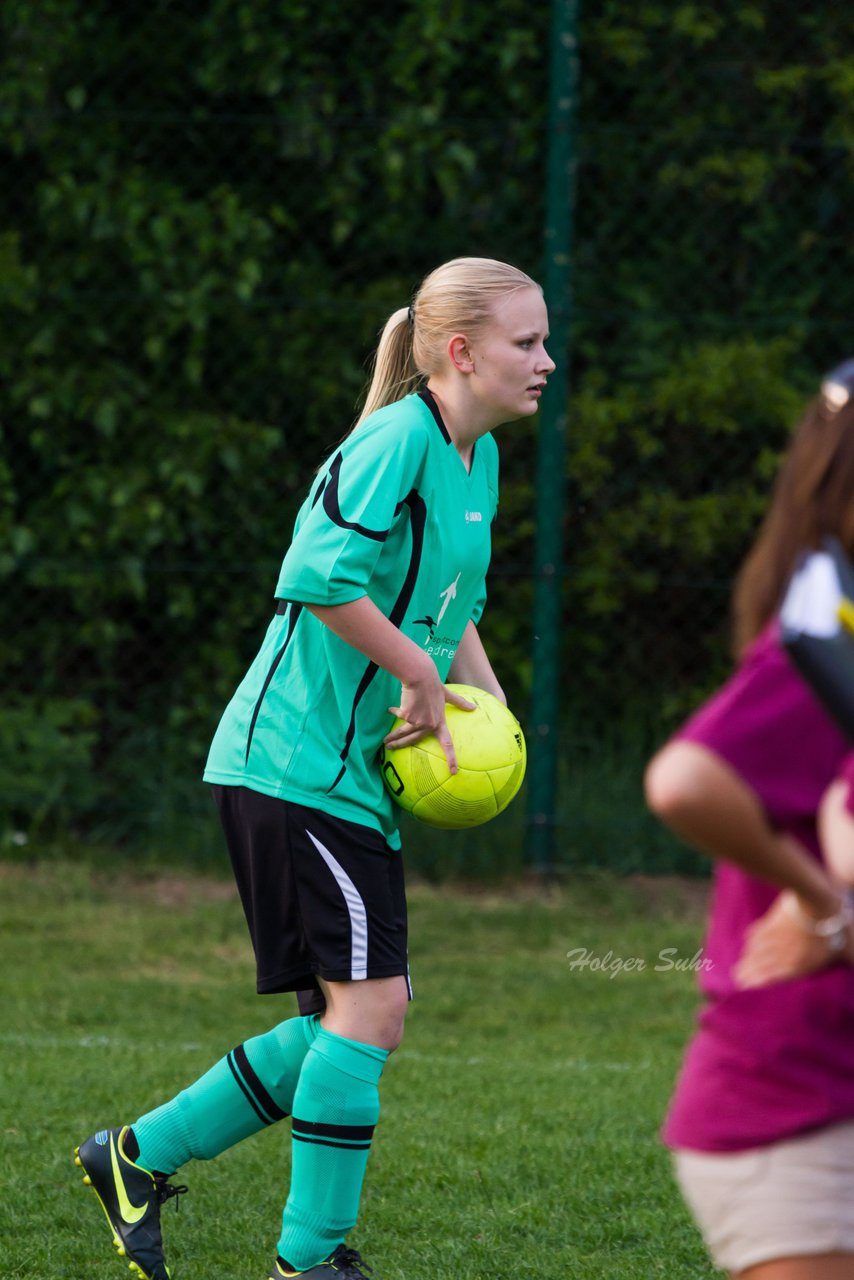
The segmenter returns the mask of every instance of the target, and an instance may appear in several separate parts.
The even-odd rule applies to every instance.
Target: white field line
[[[593,1071],[630,1072],[650,1069],[653,1063],[648,1059],[630,1062],[601,1059],[573,1058],[555,1057],[541,1060],[526,1069],[547,1074],[557,1073]],[[409,1059],[420,1062],[456,1066],[494,1065],[494,1058],[448,1054],[432,1054],[401,1047],[394,1056],[399,1059]]]
[[[71,1048],[100,1050],[105,1049],[115,1049],[125,1051],[129,1049],[139,1049],[141,1044],[139,1039],[126,1039],[105,1035],[62,1036],[48,1034],[0,1033],[0,1044],[14,1045],[24,1048],[40,1049],[49,1048],[64,1049]],[[206,1046],[199,1042],[171,1042],[168,1049],[183,1052],[192,1052],[203,1050]]]
[[[123,1051],[130,1049],[140,1049],[140,1041],[105,1035],[62,1036],[56,1035],[0,1032],[0,1044],[13,1045],[26,1049],[69,1048],[99,1050],[112,1049]],[[601,1059],[555,1057],[538,1061],[536,1070],[547,1074],[572,1072],[601,1071],[620,1073],[649,1070],[653,1063],[648,1059],[630,1062]],[[402,1048],[395,1053],[395,1058],[449,1066],[495,1065],[492,1058],[456,1054],[426,1053],[407,1048]],[[208,1047],[212,1053],[217,1049],[198,1042],[172,1042],[169,1046],[170,1051],[187,1052],[199,1052]]]

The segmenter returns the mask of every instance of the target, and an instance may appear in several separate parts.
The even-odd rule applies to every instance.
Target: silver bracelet
[[[816,919],[803,910],[794,894],[788,899],[801,926],[811,935],[825,939],[831,952],[836,953],[845,949],[848,928],[854,920],[854,906],[850,890],[843,899],[839,910],[831,916],[820,919]]]

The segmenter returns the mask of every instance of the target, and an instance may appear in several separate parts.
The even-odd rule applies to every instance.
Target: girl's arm
[[[677,740],[664,747],[652,761],[646,773],[646,797],[651,809],[676,835],[704,853],[733,862],[749,873],[781,888],[794,889],[806,909],[817,918],[833,915],[839,908],[840,894],[823,869],[792,837],[773,829],[755,792],[721,758],[697,743]]]
[[[748,942],[736,974],[745,986],[799,976],[825,967],[832,960],[843,960],[854,964],[854,929],[849,921],[843,945],[837,936],[835,947],[826,939],[813,933],[815,925],[803,915],[803,903],[789,891],[780,894],[763,918],[755,923],[748,932]],[[849,773],[848,770],[827,789],[819,810],[818,827],[824,862],[836,885],[844,892],[854,886],[854,817],[848,809]],[[852,911],[848,904],[837,920],[840,926]]]
[[[400,706],[388,709],[409,723],[388,736],[385,741],[392,746],[407,745],[433,733],[442,746],[452,773],[457,771],[456,756],[445,718],[445,703],[450,702],[465,709],[472,709],[472,704],[445,688],[431,658],[391,622],[366,595],[356,600],[335,606],[306,605],[309,611],[341,638],[401,682]]]
[[[505,705],[507,700],[494,672],[481,640],[475,623],[470,620],[462,637],[451,665],[447,681],[471,685],[491,693]]]
[[[821,865],[804,850],[794,838],[773,828],[756,794],[725,761],[697,743],[673,741],[652,760],[646,775],[646,790],[649,806],[675,834],[703,852],[733,862],[746,872],[784,890],[765,915],[748,930],[746,949],[735,971],[740,986],[762,985],[825,967],[834,958],[823,938],[814,936],[798,915],[800,911],[817,922],[837,915],[843,907],[842,891]],[[849,936],[845,959],[851,959],[854,936]]]
[[[833,875],[843,884],[850,888],[854,886],[854,816],[847,805],[851,783],[847,778],[840,778],[831,785],[823,798],[819,813],[819,832],[825,860]]]

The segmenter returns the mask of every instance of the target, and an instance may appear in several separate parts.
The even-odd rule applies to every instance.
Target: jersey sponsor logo
[[[481,511],[471,511],[467,510],[465,513],[465,522],[483,522],[483,517]]]
[[[446,637],[439,637],[433,642],[425,643],[425,652],[432,657],[437,658],[441,658],[445,657],[451,660],[455,657],[457,642],[456,638]]]
[[[428,629],[424,642],[425,652],[434,657],[446,657],[453,658],[456,651],[457,637],[447,636],[435,636],[437,622],[428,615],[424,618],[415,620],[413,625],[425,625]]]
[[[440,624],[447,609],[452,600],[456,598],[457,592],[457,587],[461,574],[461,570],[457,575],[453,582],[440,593],[440,597],[443,602],[436,623],[436,627]]]
[[[413,625],[425,625],[428,629],[428,638],[431,640],[434,633],[437,621],[427,614],[424,618],[414,620]]]
[[[453,658],[459,640],[459,636],[441,635],[436,634],[440,624],[450,604],[456,597],[461,574],[461,570],[454,579],[444,590],[439,593],[439,597],[442,602],[438,615],[435,619],[428,613],[422,618],[414,620],[413,625],[423,625],[427,627],[427,634],[423,642],[425,650],[428,654],[436,658],[443,657]]]
[[[439,591],[439,598],[442,602],[442,606],[439,610],[439,616],[435,618],[426,612],[423,618],[416,618],[412,626],[429,628],[424,643],[427,652],[436,655],[448,652],[447,645],[457,646],[456,636],[437,636],[435,633],[451,601],[456,599],[457,593],[457,585],[462,575],[461,569],[453,581],[448,583],[444,591]],[[438,649],[433,647],[433,640],[437,640]]]

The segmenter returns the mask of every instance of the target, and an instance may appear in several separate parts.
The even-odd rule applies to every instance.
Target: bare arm
[[[651,808],[675,834],[704,853],[733,862],[749,873],[777,886],[796,892],[805,910],[817,918],[833,915],[840,907],[840,893],[823,868],[792,837],[773,829],[755,793],[724,761],[699,744],[677,741],[666,746],[652,761],[646,775],[646,795]]]
[[[470,620],[464,632],[449,670],[448,681],[467,684],[491,693],[506,706],[506,697],[496,677],[474,622]]]
[[[408,726],[394,735],[396,745],[402,745],[401,734],[407,743],[433,733],[442,746],[452,772],[456,772],[456,757],[445,719],[445,702],[466,707],[470,704],[445,688],[431,658],[411,640],[400,632],[366,595],[351,602],[334,606],[306,605],[309,611],[341,638],[401,682],[400,706],[388,709],[408,722]]]
[[[646,787],[650,807],[680,837],[711,856],[726,859],[783,890],[765,914],[747,930],[745,949],[734,971],[739,987],[755,987],[823,969],[835,959],[854,960],[854,932],[849,928],[844,953],[833,953],[825,939],[815,934],[809,921],[828,920],[840,911],[843,899],[839,885],[792,837],[773,829],[755,793],[724,761],[696,743],[678,742],[669,744],[654,758],[647,772]]]
[[[825,794],[819,813],[819,831],[825,860],[832,873],[844,885],[854,888],[854,816],[847,810],[846,803],[850,784],[843,778],[832,784]]]

